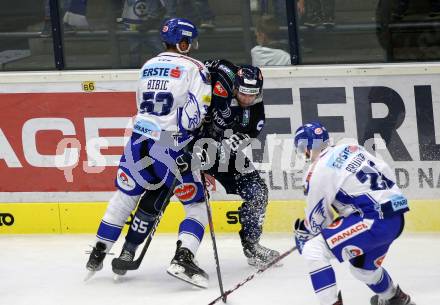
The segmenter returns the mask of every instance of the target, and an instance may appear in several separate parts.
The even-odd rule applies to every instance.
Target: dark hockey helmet
[[[329,135],[326,129],[321,123],[317,122],[311,122],[303,125],[298,128],[295,133],[294,144],[298,153],[310,153],[310,151],[320,151],[328,145],[329,141]]]
[[[176,45],[180,53],[187,53],[192,45],[194,49],[197,49],[198,47],[197,39],[198,33],[197,27],[190,21],[184,18],[173,18],[165,21],[161,29],[160,33],[162,41],[167,44],[172,46]],[[184,52],[181,51],[178,45],[185,38],[190,45],[190,48]]]
[[[237,91],[237,99],[239,103],[242,107],[250,106],[255,103],[261,99],[263,83],[263,78],[260,68],[250,65],[244,65],[239,68],[236,74],[234,82],[234,86]]]
[[[263,85],[263,78],[260,68],[250,65],[243,65],[237,72],[235,79],[235,88],[237,88],[240,93],[244,94],[253,95],[257,95],[261,94]]]

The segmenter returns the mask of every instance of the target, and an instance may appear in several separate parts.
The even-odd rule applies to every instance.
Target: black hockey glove
[[[234,133],[236,134],[232,134],[229,138],[225,140],[225,144],[229,146],[230,148],[232,153],[236,153],[240,148],[242,149],[249,144],[251,139],[250,139],[249,135],[240,133]],[[244,143],[247,145],[242,145]]]
[[[302,254],[303,248],[306,242],[314,236],[313,234],[309,232],[304,223],[304,219],[297,219],[295,222],[294,226],[295,242],[298,250],[300,254]]]
[[[195,145],[193,148],[193,152],[185,152],[181,155],[177,157],[175,161],[178,169],[181,174],[185,174],[191,171],[199,170],[209,163],[210,160],[207,151],[203,148],[199,146]]]

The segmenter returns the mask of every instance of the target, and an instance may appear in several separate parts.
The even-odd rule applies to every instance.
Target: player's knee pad
[[[329,249],[322,235],[319,234],[306,242],[303,248],[302,252],[302,256],[308,261],[320,261],[328,263],[332,257],[333,259],[333,255]]]
[[[170,199],[172,195],[172,191],[167,186],[163,185],[163,186],[155,190],[146,190],[142,197],[140,199],[138,209],[140,209],[146,213],[152,215],[158,215],[163,208],[164,205],[168,205]]]
[[[360,281],[368,285],[375,284],[381,280],[383,273],[384,270],[381,267],[375,270],[368,270],[354,267],[354,266],[350,264],[350,270],[353,276]]]
[[[103,218],[105,222],[119,226],[123,226],[125,222],[130,214],[135,208],[140,196],[130,196],[126,194],[121,191],[117,190],[111,198],[108,205],[106,212]]]

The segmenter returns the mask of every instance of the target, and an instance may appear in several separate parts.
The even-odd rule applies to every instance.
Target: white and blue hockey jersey
[[[362,146],[345,144],[326,148],[310,166],[304,178],[304,191],[307,196],[306,215],[305,224],[310,233],[317,234],[334,220],[332,208],[341,216],[346,217],[351,214],[358,213],[361,217],[373,219],[384,218],[399,213],[403,213],[409,210],[407,201],[394,181],[394,175],[390,167],[383,161],[370,154]]]
[[[146,62],[141,69],[136,95],[138,112],[135,119],[133,130],[134,132],[155,140],[159,140],[161,131],[165,130],[174,132],[179,131],[191,131],[199,127],[201,124],[211,100],[211,88],[209,72],[201,62],[190,57],[175,53],[169,52],[164,52]]]

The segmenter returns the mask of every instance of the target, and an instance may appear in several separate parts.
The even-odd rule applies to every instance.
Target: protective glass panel
[[[298,0],[298,22],[301,63],[306,64],[359,63],[374,62],[419,61],[438,60],[440,56],[440,0],[422,0],[418,1],[402,0],[357,1],[339,0]]]
[[[0,12],[0,71],[40,70],[55,69],[50,23],[48,20],[49,10],[42,1],[25,0],[19,1],[10,1],[6,4],[2,5]]]

